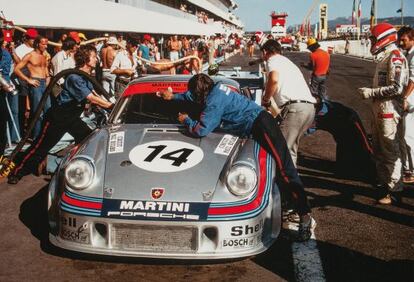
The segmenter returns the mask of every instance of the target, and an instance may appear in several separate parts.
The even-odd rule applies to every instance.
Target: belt
[[[299,103],[314,104],[314,103],[309,101],[303,100],[291,100],[287,102],[281,106],[282,108],[291,104]]]
[[[378,118],[383,119],[390,119],[394,118],[394,114],[392,113],[379,113],[378,116]]]

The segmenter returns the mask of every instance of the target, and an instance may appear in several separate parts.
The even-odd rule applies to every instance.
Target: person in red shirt
[[[311,51],[309,64],[304,66],[313,71],[312,72],[310,87],[310,90],[313,96],[318,99],[319,102],[327,98],[326,91],[326,82],[327,76],[329,72],[330,60],[330,55],[325,51],[321,49],[319,43],[314,38],[310,38],[307,43],[307,48]]]

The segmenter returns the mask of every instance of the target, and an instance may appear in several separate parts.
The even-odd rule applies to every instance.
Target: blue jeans
[[[31,114],[32,117],[33,117],[42,97],[43,94],[46,88],[46,79],[34,78],[32,78],[39,81],[40,85],[37,87],[30,86],[30,91]],[[36,122],[32,132],[33,139],[37,138],[41,130],[42,120],[43,122],[45,112],[51,107],[51,104],[50,97],[48,97],[40,115],[38,120]]]
[[[10,116],[8,118],[8,125],[11,138],[12,143],[13,142],[19,142],[18,137],[16,131],[16,129],[20,136],[20,132],[19,111],[19,95],[12,95],[12,94],[8,92],[6,96],[10,107],[11,113],[11,115],[14,121],[16,128],[14,126],[12,120]]]

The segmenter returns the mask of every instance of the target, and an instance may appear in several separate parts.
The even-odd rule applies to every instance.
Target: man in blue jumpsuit
[[[196,137],[202,137],[207,135],[214,130],[222,131],[242,137],[252,135],[254,140],[260,144],[268,153],[272,155],[277,164],[277,182],[279,186],[287,189],[292,195],[295,207],[300,217],[299,231],[297,241],[305,241],[309,239],[311,235],[311,228],[314,221],[310,215],[311,211],[304,190],[304,186],[299,177],[297,171],[290,154],[285,140],[273,116],[252,101],[241,95],[232,91],[227,87],[220,83],[215,83],[208,75],[200,73],[194,76],[189,80],[187,93],[181,94],[173,94],[170,89],[162,92],[159,95],[166,100],[186,100],[194,102],[203,106],[203,110],[200,116],[199,120],[194,120],[184,113],[180,113],[178,117],[179,122],[186,126],[190,134]]]
[[[46,116],[40,134],[30,147],[23,153],[18,154],[16,160],[16,168],[8,179],[8,184],[17,184],[23,176],[27,175],[35,171],[37,166],[46,156],[49,151],[56,145],[66,132],[72,135],[75,139],[75,143],[79,143],[93,131],[81,120],[80,116],[87,101],[104,108],[112,108],[113,104],[104,100],[95,94],[91,83],[85,77],[75,74],[70,74],[65,80],[62,91],[57,98],[57,105],[51,108],[46,112]],[[88,74],[95,68],[97,61],[96,49],[91,46],[87,45],[80,48],[75,54],[75,58],[76,68]]]

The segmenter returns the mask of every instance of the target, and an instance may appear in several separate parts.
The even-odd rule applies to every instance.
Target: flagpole
[[[403,10],[403,2],[405,1],[401,0],[401,24],[403,27],[404,23]]]

